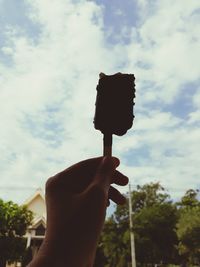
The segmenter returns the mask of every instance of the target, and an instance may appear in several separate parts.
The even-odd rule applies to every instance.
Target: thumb
[[[115,169],[119,166],[120,162],[118,158],[114,157],[110,157],[106,156],[107,157],[103,157],[101,162],[97,170],[95,177],[95,182],[104,186],[106,186],[110,185],[112,179],[112,175],[114,174]]]

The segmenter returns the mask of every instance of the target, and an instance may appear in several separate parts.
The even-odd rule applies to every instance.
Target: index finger
[[[120,162],[118,158],[114,157],[104,157],[101,162],[97,170],[94,180],[94,182],[99,184],[100,185],[108,187],[112,182],[113,175],[117,167],[119,166]]]
[[[82,161],[75,164],[55,175],[48,180],[48,185],[49,183],[52,185],[51,187],[57,186],[55,187],[63,188],[63,190],[72,192],[77,193],[82,192],[91,182],[94,178],[99,165],[101,162],[103,157],[99,157],[97,158],[93,158]]]

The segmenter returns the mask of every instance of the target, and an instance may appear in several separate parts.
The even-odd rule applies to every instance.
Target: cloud
[[[105,7],[98,5],[91,1],[50,1],[29,0],[24,12],[38,34],[32,34],[22,30],[23,25],[6,25],[4,35],[6,42],[1,50],[7,60],[11,59],[12,64],[0,63],[0,97],[1,101],[0,116],[2,126],[0,133],[0,147],[2,159],[0,163],[1,175],[0,186],[25,187],[34,188],[44,186],[47,178],[77,161],[102,154],[102,137],[101,133],[93,129],[93,119],[95,106],[96,88],[99,71],[111,74],[119,71],[135,73],[137,92],[135,112],[136,116],[134,127],[126,136],[114,138],[114,154],[121,158],[122,165],[120,169],[130,176],[131,182],[143,183],[153,180],[161,180],[163,184],[172,190],[174,196],[179,196],[186,188],[198,186],[199,148],[197,121],[199,123],[199,89],[194,86],[191,92],[191,99],[192,111],[186,115],[186,121],[174,114],[173,110],[167,109],[171,104],[176,105],[176,101],[185,93],[185,84],[199,80],[199,69],[197,64],[199,40],[199,30],[197,26],[198,14],[198,1],[183,2],[157,1],[151,8],[147,1],[138,1],[140,8],[137,12],[140,16],[137,24],[125,25],[115,39],[115,44],[107,39],[110,29],[106,29],[103,14]],[[27,195],[25,189],[21,195],[17,192],[8,193],[1,190],[0,196],[18,201],[22,201]],[[128,42],[122,42],[129,35]]]
[[[153,89],[149,89],[142,91],[144,102],[159,100],[163,103],[171,103],[178,94],[180,94],[184,84],[199,79],[198,57],[199,53],[199,28],[197,23],[199,14],[198,11],[199,5],[199,1],[186,2],[188,1],[176,1],[176,3],[169,1],[155,1],[152,9],[149,5],[145,5],[145,10],[151,10],[151,13],[146,14],[144,18],[141,14],[141,24],[137,29],[133,28],[132,33],[133,37],[129,47],[130,58],[134,58],[134,61],[130,62],[130,69],[140,62],[147,68],[142,68],[138,67],[136,70],[137,76],[141,80],[141,85],[144,89],[145,82],[152,83],[154,84]],[[139,37],[140,43],[136,42]],[[157,90],[153,90],[156,86]]]
[[[200,75],[198,66],[199,48],[199,28],[197,29],[199,13],[199,1],[186,2],[154,1],[154,4],[147,1],[138,1],[140,8],[140,20],[137,27],[132,27],[132,39],[127,46],[128,60],[127,67],[129,71],[135,68],[137,90],[136,107],[135,111],[136,115],[134,129],[129,132],[126,138],[116,140],[117,146],[116,150],[125,160],[126,164],[121,167],[130,176],[133,183],[144,183],[150,181],[151,179],[160,181],[171,190],[174,197],[180,197],[184,191],[191,187],[199,187],[199,173],[198,166],[200,163],[198,154],[200,133],[199,128],[199,107],[198,103],[199,95],[198,83]],[[192,110],[183,117],[176,115],[175,108],[181,110],[181,104],[183,109],[187,106],[180,100],[189,102],[188,104]]]
[[[197,108],[198,109],[200,105],[200,87],[198,87],[196,93],[195,95],[194,93],[193,99],[193,103],[196,109]]]
[[[49,5],[49,1],[30,1],[29,17],[40,26],[41,34],[36,42],[32,42],[30,36],[18,34],[17,29],[9,27],[6,34],[11,47],[5,49],[11,51],[13,63],[11,67],[1,66],[3,77],[1,81],[1,111],[0,115],[3,126],[1,133],[1,148],[3,160],[1,163],[2,185],[29,185],[34,186],[43,183],[47,177],[73,163],[88,156],[96,155],[101,153],[101,144],[100,135],[93,128],[93,121],[98,73],[102,70],[113,73],[113,66],[120,64],[119,50],[115,48],[111,56],[104,43],[103,33],[101,27],[101,9],[91,2],[80,2],[73,4],[68,1],[53,2]],[[99,142],[94,138],[99,136]],[[56,17],[54,21],[51,16]]]

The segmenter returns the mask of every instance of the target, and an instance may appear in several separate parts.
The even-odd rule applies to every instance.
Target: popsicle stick
[[[112,134],[108,133],[104,133],[103,142],[103,156],[110,156],[111,158],[112,154]]]
[[[111,158],[112,154],[112,146],[104,146],[103,152],[103,156],[110,156]]]

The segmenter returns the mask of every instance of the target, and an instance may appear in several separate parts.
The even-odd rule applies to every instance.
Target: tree
[[[161,204],[166,202],[171,203],[171,202],[169,194],[167,194],[164,188],[164,187],[161,186],[159,182],[155,183],[149,183],[142,186],[138,185],[137,186],[137,190],[134,190],[132,193],[132,204],[133,210],[135,213],[146,207],[150,207],[156,204]]]
[[[101,240],[103,246],[103,250],[104,254],[106,257],[107,261],[107,265],[104,265],[104,267],[123,267],[127,266],[128,262],[130,262],[130,254],[129,243],[130,245],[129,233],[128,222],[126,221],[116,221],[116,219],[114,215],[106,221],[102,235]]]
[[[176,229],[177,215],[177,211],[176,207],[172,202],[169,195],[164,188],[158,183],[151,183],[141,186],[137,186],[137,190],[132,191],[132,204],[134,213],[133,218],[133,229],[135,236],[136,258],[137,262],[139,262],[143,265],[153,263],[151,264],[160,263],[169,263],[174,262],[177,257],[177,252],[175,246],[177,243]]]
[[[199,190],[197,190],[191,189],[187,190],[185,194],[181,199],[181,201],[177,203],[177,206],[182,210],[184,208],[188,208],[200,206],[200,201],[198,199]]]
[[[153,266],[156,264],[162,264],[163,267],[169,264],[182,264],[182,266],[195,265],[200,266],[200,202],[198,196],[199,191],[191,189],[185,193],[180,202],[174,203],[171,200],[169,195],[163,187],[158,183],[151,183],[139,186],[132,192],[133,222],[133,229],[135,238],[136,256],[137,265],[141,267],[146,266]],[[117,206],[115,212],[106,222],[100,241],[101,257],[104,255],[104,263],[94,267],[124,267],[131,266],[130,249],[130,239],[128,202],[123,206]]]
[[[200,265],[200,207],[195,207],[188,209],[181,212],[178,224],[177,225],[177,233],[179,240],[179,252],[181,256],[182,254],[183,261],[187,262],[191,264],[195,264]]]
[[[161,263],[165,264],[174,263],[177,257],[177,252],[175,246],[178,243],[175,228],[177,220],[177,212],[175,206],[170,203],[157,203],[149,207],[146,207],[141,210],[134,217],[134,225],[133,229],[135,234],[136,252],[136,260],[142,264],[152,264]]]
[[[20,260],[25,250],[26,243],[23,237],[25,233],[27,228],[30,224],[32,220],[33,216],[31,211],[27,210],[26,206],[20,206],[16,204],[11,201],[5,202],[0,199],[0,256],[0,267],[5,267],[6,261],[11,262],[15,261]]]
[[[142,266],[143,265],[152,263],[169,262],[175,261],[176,253],[175,245],[177,244],[176,229],[175,229],[177,221],[177,210],[175,205],[171,202],[170,197],[159,183],[150,183],[143,186],[139,186],[132,192],[133,220],[134,225],[133,229],[135,237],[137,262]],[[129,217],[128,200],[126,205],[117,207],[114,213],[105,224],[105,225],[101,240],[104,253],[107,259],[107,265],[103,266],[116,267],[125,267],[129,266],[131,261],[130,248],[130,240]]]
[[[183,196],[181,200],[178,204],[179,210],[179,219],[177,225],[177,234],[179,241],[178,250],[179,248],[179,253],[182,257],[182,262],[186,264],[195,264],[200,265],[200,201],[198,200],[198,196],[199,190],[190,189],[186,191],[185,195]]]

